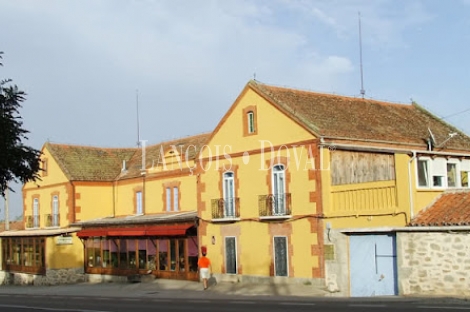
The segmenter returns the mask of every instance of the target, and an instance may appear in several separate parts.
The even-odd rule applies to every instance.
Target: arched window
[[[254,113],[253,111],[249,111],[247,114],[247,123],[248,129],[247,129],[249,134],[254,133],[256,129],[255,128],[255,118]]]
[[[235,200],[234,177],[234,173],[232,172],[225,172],[223,176],[223,187],[224,207],[224,211],[225,217],[235,217]]]
[[[274,198],[273,211],[273,215],[284,215],[286,212],[286,205],[285,182],[285,169],[284,165],[280,164],[274,166],[272,172],[272,193]]]

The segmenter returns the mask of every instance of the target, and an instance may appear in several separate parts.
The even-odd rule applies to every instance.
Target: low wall
[[[51,285],[70,284],[77,283],[85,281],[85,276],[83,268],[77,268],[73,269],[61,269],[47,270],[45,275],[32,274],[16,272],[12,272],[0,271],[0,284],[7,285]]]
[[[402,233],[397,233],[397,259],[399,291],[399,295],[432,295],[455,296],[466,296],[470,295],[470,235],[463,232],[404,232]]]

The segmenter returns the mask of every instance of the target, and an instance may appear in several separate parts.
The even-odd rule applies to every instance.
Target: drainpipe
[[[411,164],[416,158],[416,151],[412,151],[412,156],[408,163],[408,173],[409,193],[410,211],[410,215],[409,213],[410,221],[409,219],[410,223],[414,216],[414,211],[413,213],[414,208],[413,193],[412,183],[411,168]]]

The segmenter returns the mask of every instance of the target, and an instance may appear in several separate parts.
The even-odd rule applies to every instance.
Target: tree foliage
[[[28,131],[23,128],[22,118],[19,112],[26,95],[23,91],[19,90],[17,86],[12,84],[10,79],[4,79],[0,81],[0,195],[4,196],[6,190],[10,182],[18,182],[25,183],[29,181],[35,181],[39,179],[40,161],[41,152],[24,144],[23,141],[27,140]],[[1,61],[3,52],[0,52],[0,59]]]

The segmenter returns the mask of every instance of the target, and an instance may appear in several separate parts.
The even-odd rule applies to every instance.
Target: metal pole
[[[5,231],[8,231],[9,229],[9,192],[8,185],[5,192]]]

